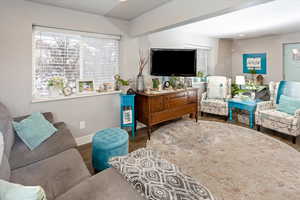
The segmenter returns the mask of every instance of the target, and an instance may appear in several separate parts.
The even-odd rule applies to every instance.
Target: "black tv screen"
[[[151,75],[158,76],[196,76],[197,51],[196,49],[151,49],[151,56],[150,54],[151,62]]]

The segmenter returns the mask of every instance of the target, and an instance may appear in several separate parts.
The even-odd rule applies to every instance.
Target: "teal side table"
[[[232,115],[233,111],[232,112],[233,108],[235,108],[248,111],[249,113],[249,122],[250,128],[254,128],[255,110],[256,110],[257,102],[259,102],[254,100],[244,101],[236,99],[232,99],[228,101],[229,113],[229,120],[232,121],[233,121]]]
[[[120,127],[122,128],[127,127],[131,127],[132,134],[132,138],[136,137],[135,136],[135,95],[127,95],[121,94],[120,96],[121,100],[120,119]]]

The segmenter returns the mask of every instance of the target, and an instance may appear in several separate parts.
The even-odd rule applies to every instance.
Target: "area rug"
[[[151,140],[147,142],[147,147],[159,151],[162,157],[175,164],[181,168],[184,172],[197,179],[200,183],[209,188],[216,200],[293,200],[300,199],[300,153],[291,147],[277,140],[253,130],[229,124],[209,121],[201,121],[197,122],[184,119],[164,126],[152,133]]]

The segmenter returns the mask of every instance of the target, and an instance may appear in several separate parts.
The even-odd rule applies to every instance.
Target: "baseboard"
[[[79,146],[91,143],[92,141],[92,137],[93,139],[94,134],[90,134],[88,135],[87,135],[80,137],[75,138],[76,144],[77,142],[77,146]]]

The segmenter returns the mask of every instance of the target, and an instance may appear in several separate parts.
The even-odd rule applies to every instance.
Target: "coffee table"
[[[229,113],[229,120],[232,121],[233,121],[232,115],[233,109],[233,108],[237,108],[243,110],[245,110],[249,112],[249,122],[250,128],[254,128],[254,124],[255,112],[257,104],[258,101],[259,103],[259,100],[248,100],[244,101],[239,99],[232,99],[228,101]]]

